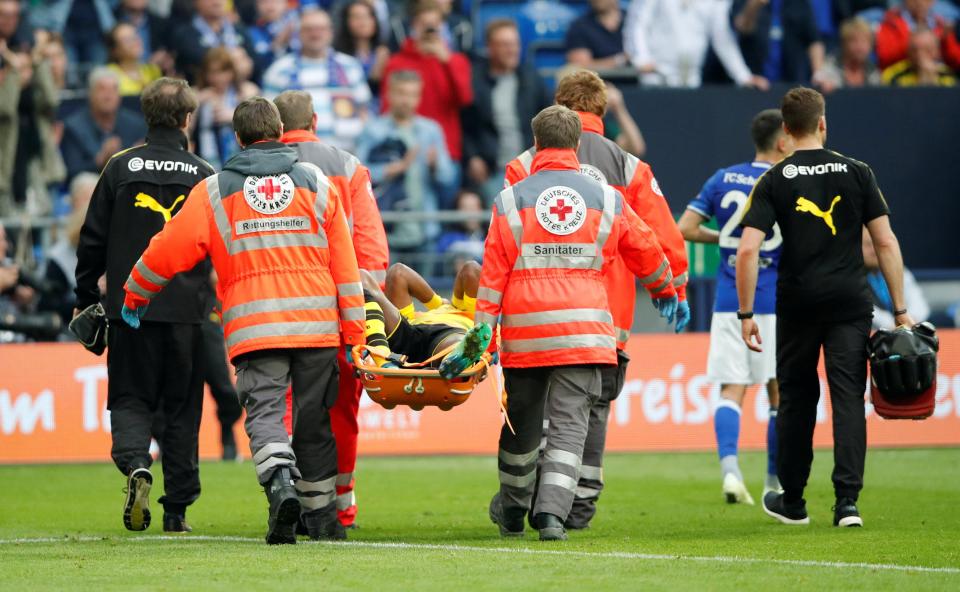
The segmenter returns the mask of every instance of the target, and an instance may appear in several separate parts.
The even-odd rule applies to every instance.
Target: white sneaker
[[[755,502],[743,482],[732,473],[727,473],[724,477],[722,489],[726,501],[731,504],[738,503],[754,506]]]

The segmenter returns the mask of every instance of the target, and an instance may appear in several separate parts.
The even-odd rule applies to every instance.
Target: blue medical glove
[[[345,358],[347,362],[348,363],[352,365],[354,364],[352,351],[353,347],[349,345],[348,344],[345,348]]]
[[[499,354],[499,350],[492,352],[490,364],[495,365],[499,364],[500,358]]]
[[[682,333],[691,319],[691,313],[688,301],[684,300],[679,302],[676,315],[675,333]]]
[[[653,303],[662,318],[666,319],[668,324],[673,324],[678,304],[678,297],[674,295],[666,298],[654,298]]]
[[[124,303],[121,312],[122,319],[132,328],[137,329],[140,327],[140,322],[147,309],[147,306],[140,306],[133,309],[130,308]]]

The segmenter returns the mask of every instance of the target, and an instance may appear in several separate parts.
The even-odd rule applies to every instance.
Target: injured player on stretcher
[[[477,363],[488,346],[492,335],[490,327],[484,323],[474,325],[474,316],[481,266],[469,261],[456,276],[452,297],[449,301],[442,299],[422,276],[412,269],[402,264],[395,264],[387,271],[385,292],[381,290],[373,276],[361,270],[365,299],[367,348],[380,367],[399,367],[404,363],[417,364],[429,361],[429,367],[438,368],[444,378],[452,378]],[[426,312],[416,312],[413,299],[420,301],[426,308]]]

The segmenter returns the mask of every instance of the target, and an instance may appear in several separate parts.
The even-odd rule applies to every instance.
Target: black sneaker
[[[562,520],[556,515],[545,513],[541,513],[536,515],[534,520],[538,526],[539,530],[539,539],[542,541],[564,541],[568,539]]]
[[[502,505],[499,492],[493,496],[490,503],[489,510],[489,517],[494,524],[498,525],[501,537],[508,538],[518,538],[524,536],[524,510],[517,508],[504,509]]]
[[[126,491],[126,499],[123,514],[123,524],[130,531],[143,531],[149,527],[151,519],[149,507],[149,493],[152,486],[153,477],[149,469],[140,467],[130,472]]]
[[[192,528],[190,526],[185,520],[185,514],[167,513],[166,511],[163,516],[163,531],[171,533],[187,533],[192,532]]]
[[[836,504],[833,508],[834,514],[834,526],[841,527],[863,527],[863,522],[858,510],[855,500],[848,498],[837,498]]]
[[[300,518],[307,531],[308,536],[314,540],[347,540],[347,534],[345,529],[338,519],[336,509],[335,503],[331,503],[328,507],[304,513]]]
[[[810,523],[806,510],[804,501],[793,503],[786,503],[784,499],[784,494],[778,492],[770,491],[764,496],[762,505],[765,513],[785,524],[792,525],[805,525]]]
[[[301,507],[289,468],[284,467],[276,470],[270,481],[264,488],[269,502],[268,531],[265,538],[268,544],[296,544],[296,528],[300,515]]]

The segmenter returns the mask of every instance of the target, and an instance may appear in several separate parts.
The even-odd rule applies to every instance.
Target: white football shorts
[[[776,377],[776,314],[757,314],[754,318],[759,327],[762,340],[762,353],[754,352],[748,349],[742,338],[741,323],[734,312],[714,312],[711,323],[710,340],[707,368],[708,379],[717,384],[727,384],[746,385],[763,384]]]

